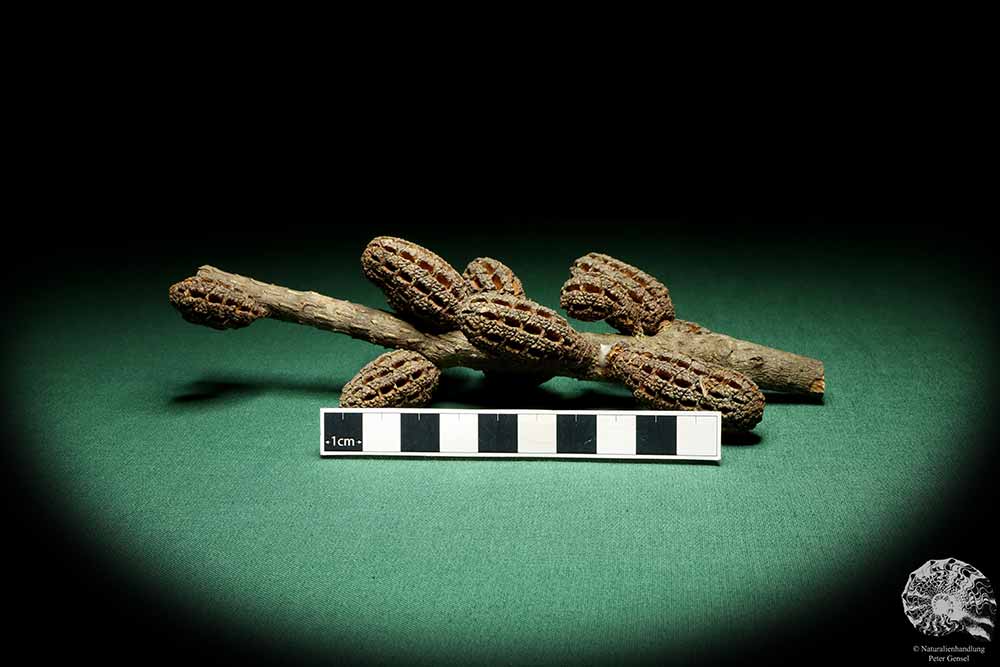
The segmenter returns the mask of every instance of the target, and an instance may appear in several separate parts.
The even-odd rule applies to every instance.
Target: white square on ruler
[[[596,430],[597,435],[596,454],[609,454],[632,455],[636,454],[636,420],[635,415],[597,415]]]
[[[517,428],[518,438],[518,453],[557,453],[556,414],[518,414]]]
[[[711,416],[690,416],[685,415],[677,417],[677,454],[683,456],[714,456],[718,454],[717,443],[719,423],[719,419]]]
[[[474,453],[478,452],[478,415],[474,413],[441,413],[440,418],[440,452]]]
[[[400,413],[371,413],[365,412],[362,419],[362,445],[363,451],[400,452],[401,446]]]

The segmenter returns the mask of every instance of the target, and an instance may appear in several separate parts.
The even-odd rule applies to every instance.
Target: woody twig
[[[364,274],[383,289],[396,314],[311,292],[293,290],[207,266],[170,288],[170,301],[188,321],[221,329],[239,328],[265,317],[345,334],[394,350],[373,361],[343,388],[341,405],[371,407],[427,405],[432,399],[441,368],[463,366],[515,381],[539,382],[556,375],[623,384],[631,389],[640,403],[663,409],[720,410],[727,430],[750,430],[760,421],[764,406],[763,389],[813,400],[821,399],[826,388],[822,361],[719,334],[691,322],[676,319],[666,286],[636,268],[604,255],[590,254],[575,261],[560,302],[570,315],[581,320],[605,319],[621,334],[579,333],[560,314],[528,299],[513,271],[495,259],[477,258],[461,275],[436,254],[402,239],[379,237],[370,242],[361,257]]]

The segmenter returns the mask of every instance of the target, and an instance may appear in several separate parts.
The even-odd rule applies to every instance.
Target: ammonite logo
[[[905,614],[913,626],[925,635],[939,637],[962,631],[982,640],[990,641],[996,614],[996,600],[990,581],[976,568],[953,557],[942,560],[929,560],[910,574],[902,595],[902,601]]]

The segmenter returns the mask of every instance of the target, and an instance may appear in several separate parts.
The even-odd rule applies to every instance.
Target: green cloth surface
[[[986,454],[974,443],[993,357],[987,323],[976,315],[992,306],[947,266],[921,265],[891,254],[799,255],[732,247],[721,252],[587,237],[539,248],[515,239],[493,239],[491,247],[467,247],[459,237],[432,247],[460,269],[474,256],[494,255],[513,267],[534,299],[558,309],[558,292],[573,258],[593,249],[614,254],[662,279],[670,288],[679,316],[731,335],[822,359],[827,367],[825,404],[769,403],[755,445],[724,446],[721,466],[513,460],[320,459],[319,408],[336,406],[340,387],[383,350],[346,336],[265,320],[239,331],[217,332],[185,323],[167,304],[166,289],[204,263],[267,281],[385,308],[383,295],[361,277],[356,258],[364,244],[340,246],[334,263],[321,254],[181,257],[154,267],[134,266],[126,284],[96,271],[45,289],[44,298],[23,303],[23,325],[12,339],[19,428],[38,445],[22,453],[27,469],[61,513],[125,568],[160,588],[165,599],[294,646],[343,651],[392,662],[559,661],[624,657],[673,646],[680,657],[778,628],[789,617],[815,607],[931,521]],[[514,396],[491,393],[473,370],[446,370],[435,407],[620,408],[630,404],[625,389],[561,378]],[[605,331],[608,325],[575,323],[584,330]]]

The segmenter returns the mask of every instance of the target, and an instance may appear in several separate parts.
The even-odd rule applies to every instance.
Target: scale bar
[[[325,408],[321,410],[321,456],[410,456],[508,458],[579,458],[620,460],[721,461],[721,412],[623,411],[459,410],[411,408],[386,409]]]

